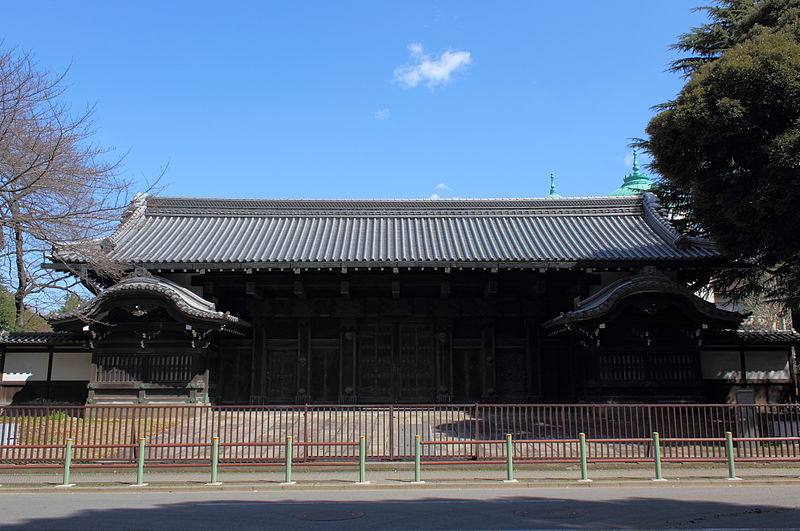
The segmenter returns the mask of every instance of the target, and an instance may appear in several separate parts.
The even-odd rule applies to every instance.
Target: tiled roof
[[[60,344],[73,344],[77,346],[81,345],[87,340],[86,336],[80,333],[62,331],[56,332],[8,332],[4,331],[0,333],[0,345],[11,345],[28,346]]]
[[[800,333],[793,330],[718,330],[709,332],[704,340],[704,344],[723,344],[727,343],[736,344],[740,343],[766,345],[770,344],[783,345],[800,345]]]
[[[526,264],[531,266],[556,262],[601,262],[685,260],[716,258],[720,255],[710,243],[680,236],[665,219],[653,194],[630,197],[603,197],[538,199],[404,200],[253,200],[142,197],[131,207],[125,220],[106,244],[113,249],[112,257],[120,262],[149,267],[163,267],[201,264],[205,267],[260,267],[392,265]],[[79,255],[62,249],[59,256],[68,261],[79,261]]]

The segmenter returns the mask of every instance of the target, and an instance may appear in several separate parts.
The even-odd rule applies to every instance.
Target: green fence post
[[[666,481],[662,475],[661,449],[660,442],[660,437],[658,432],[653,432],[654,460],[655,458],[655,477],[652,481]]]
[[[366,454],[367,442],[365,436],[361,435],[359,441],[358,449],[359,453],[359,479],[357,484],[361,485],[365,485],[371,483],[368,481],[366,481]]]
[[[214,486],[222,484],[218,480],[219,449],[219,437],[213,436],[211,444],[211,475],[210,482],[206,485]]]
[[[513,462],[513,440],[511,434],[506,434],[506,478],[503,482],[510,483],[515,483],[518,481],[514,479]]]
[[[725,434],[726,453],[728,468],[728,481],[735,481],[742,479],[736,476],[735,471],[735,455],[734,450],[732,433],[728,430]]]
[[[587,448],[586,435],[582,431],[579,435],[579,450],[580,460],[581,474],[581,478],[579,482],[587,483],[593,481],[588,478],[587,453]]]
[[[71,437],[66,440],[65,451],[64,463],[63,478],[63,483],[58,487],[66,488],[74,486],[74,483],[71,483],[70,479],[71,473],[71,467],[73,455],[73,449],[74,441]]]
[[[282,485],[292,485],[296,483],[292,479],[293,446],[293,438],[290,434],[286,439],[285,454],[285,479]]]
[[[425,483],[421,479],[421,447],[422,447],[420,435],[415,435],[415,443],[414,466],[414,479],[413,483],[418,484]]]
[[[135,487],[141,487],[148,485],[144,481],[144,472],[146,452],[146,437],[140,437],[138,443],[137,467],[136,478],[136,483],[130,486]]]

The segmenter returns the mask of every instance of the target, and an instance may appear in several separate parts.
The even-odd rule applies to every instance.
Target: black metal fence
[[[206,462],[209,457],[209,442],[215,435],[221,440],[221,464],[258,464],[283,460],[284,449],[281,443],[290,435],[298,442],[331,443],[357,440],[362,434],[367,438],[369,460],[408,460],[413,456],[415,435],[437,444],[426,444],[424,450],[426,460],[458,461],[500,458],[503,454],[501,441],[509,432],[515,440],[531,442],[514,446],[515,457],[534,462],[572,461],[577,457],[577,435],[584,432],[592,442],[592,459],[598,461],[635,460],[648,459],[653,448],[647,441],[657,431],[667,440],[664,449],[665,460],[725,459],[718,441],[728,431],[741,440],[736,445],[737,458],[747,460],[800,460],[800,427],[800,405],[606,405],[466,404],[458,405],[242,406],[174,405],[118,406],[17,406],[0,408],[0,464],[44,464],[62,461],[67,438],[75,440],[75,463],[114,464],[132,463],[136,458],[138,438],[148,439],[147,461],[164,464]],[[321,462],[355,458],[353,445],[299,445],[294,458],[299,462]],[[764,438],[782,438],[774,441],[758,441]]]

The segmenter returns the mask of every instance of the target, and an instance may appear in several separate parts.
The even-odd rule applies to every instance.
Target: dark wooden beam
[[[248,296],[259,300],[263,298],[261,291],[252,281],[247,281],[249,282],[245,282],[245,294]]]
[[[303,298],[305,297],[303,281],[299,280],[295,280],[293,286],[293,293],[299,298]]]
[[[393,280],[391,285],[392,289],[392,297],[396,299],[400,297],[400,284],[399,280]]]
[[[213,296],[214,294],[214,290],[215,282],[209,281],[204,281],[203,286],[203,291],[206,297],[207,296]]]
[[[451,284],[449,280],[446,280],[441,282],[440,292],[441,296],[441,298],[446,299],[448,299],[450,295],[451,291]]]
[[[492,279],[487,282],[485,293],[485,297],[493,297],[497,295],[498,287],[497,280]]]
[[[350,282],[345,280],[340,281],[340,293],[343,298],[350,298]]]

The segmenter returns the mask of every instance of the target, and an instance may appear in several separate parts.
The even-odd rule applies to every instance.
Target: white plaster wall
[[[29,352],[5,353],[5,362],[3,372],[3,382],[47,381],[49,353]]]
[[[706,351],[701,353],[701,360],[702,378],[708,379],[737,380],[741,378],[741,366],[740,353],[737,351]]]
[[[788,353],[784,351],[745,351],[745,358],[746,376],[748,380],[779,380],[788,381],[790,377],[789,360]]]
[[[70,353],[62,352],[54,352],[51,380],[56,381],[88,381],[90,377],[91,353],[79,352]]]

